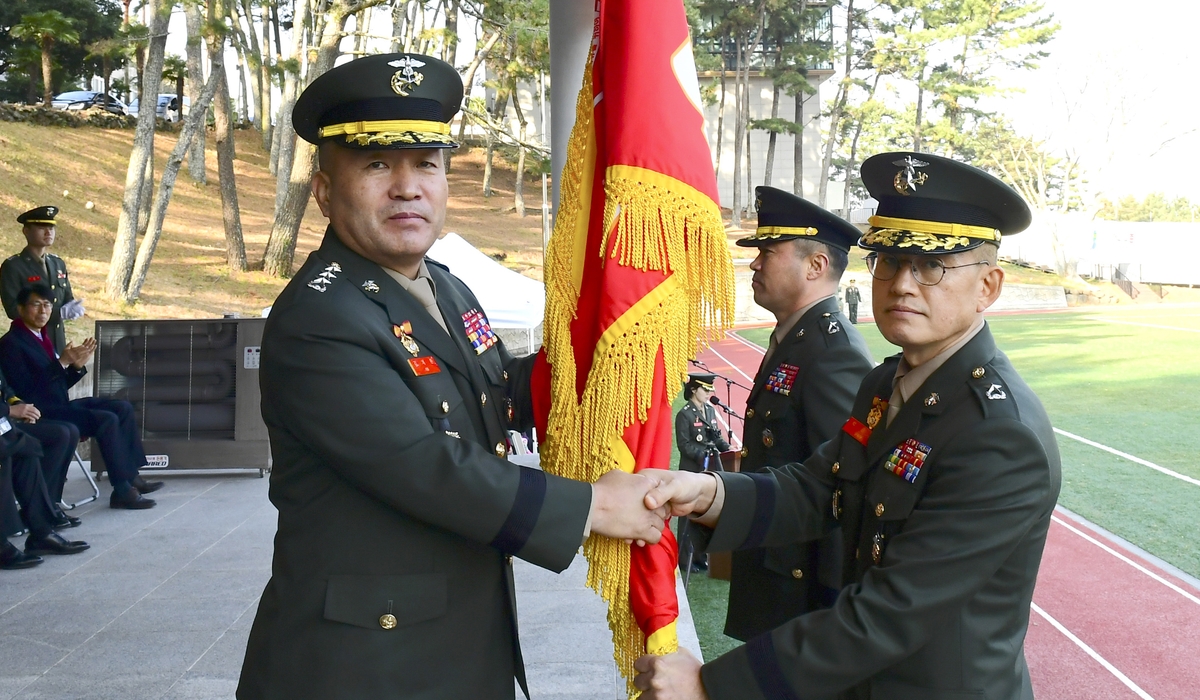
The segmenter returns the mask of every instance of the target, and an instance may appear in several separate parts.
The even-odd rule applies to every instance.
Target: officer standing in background
[[[1031,213],[1018,194],[995,177],[963,163],[926,153],[879,154],[862,163],[861,178],[879,206],[858,246],[868,249],[874,319],[883,337],[903,349],[865,377],[843,430],[805,462],[759,474],[690,475],[664,471],[664,494],[651,493],[650,502],[674,498],[673,514],[698,513],[711,549],[815,539],[836,526],[843,530],[846,548],[843,587],[833,608],[801,616],[704,665],[685,653],[637,660],[644,700],[761,700],[774,698],[1033,700],[1034,695],[1023,649],[1038,570],[1061,482],[1060,459],[1053,429],[1041,403],[996,345],[983,314],[1001,295],[1005,273],[996,263],[1000,238],[1026,229]]]
[[[453,147],[449,123],[463,101],[462,79],[452,66],[431,56],[383,53],[343,63],[315,79],[300,96],[291,115],[298,136],[319,147],[319,167],[310,184],[316,202],[330,223],[323,240],[276,300],[264,330],[260,376],[263,415],[274,457],[269,496],[279,513],[271,576],[258,605],[236,694],[240,700],[289,700],[295,698],[513,698],[516,682],[526,688],[517,624],[512,562],[514,556],[555,571],[567,569],[588,532],[624,539],[658,542],[666,516],[643,508],[652,480],[613,469],[591,485],[507,461],[506,429],[530,425],[529,377],[534,358],[514,359],[505,349],[468,286],[426,255],[443,228],[449,196],[442,149]]]
[[[757,187],[758,228],[752,236],[739,240],[738,245],[757,248],[752,286],[756,303],[774,314],[778,321],[748,399],[743,437],[742,472],[753,472],[807,459],[820,444],[834,437],[850,412],[856,389],[873,366],[865,340],[840,312],[836,289],[847,264],[848,251],[860,234],[857,228],[831,213],[795,195],[770,187]],[[733,554],[725,634],[744,641],[805,612],[829,606],[836,597],[841,564],[841,544],[836,532],[819,541],[740,551]]]
[[[858,314],[858,306],[861,300],[861,294],[856,285],[856,279],[850,278],[848,286],[845,291],[845,298],[847,305],[847,314],[851,324],[857,324]]]
[[[686,404],[676,415],[675,424],[676,443],[680,453],[678,469],[694,472],[709,470],[722,470],[719,454],[729,450],[730,446],[724,438],[713,407],[709,400],[714,394],[713,380],[716,376],[709,374],[690,374],[684,389]],[[680,517],[677,521],[679,560],[681,572],[688,566],[693,573],[707,570],[707,555],[690,545],[687,533],[688,520]]]
[[[85,314],[82,304],[74,298],[66,266],[62,259],[47,250],[55,243],[57,207],[48,205],[32,209],[18,216],[27,245],[21,252],[6,259],[0,266],[0,300],[8,317],[15,320],[18,316],[16,296],[23,288],[42,283],[51,289],[54,308],[45,329],[50,335],[57,352],[61,353],[65,347],[65,335],[63,320],[72,320]]]

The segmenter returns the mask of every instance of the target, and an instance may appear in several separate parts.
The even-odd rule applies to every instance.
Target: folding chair
[[[60,507],[66,510],[71,510],[81,505],[95,501],[100,496],[100,491],[96,482],[89,469],[85,467],[77,450],[74,452],[74,462],[78,464],[81,470],[88,481],[93,491],[93,495],[73,503],[68,503],[65,501],[60,501]]]

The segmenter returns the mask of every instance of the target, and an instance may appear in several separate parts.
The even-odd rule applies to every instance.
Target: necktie
[[[409,285],[408,290],[424,307],[433,319],[449,334],[449,330],[437,305],[435,294],[430,279],[425,277],[419,277]]]
[[[904,402],[901,390],[901,383],[904,377],[900,377],[895,380],[892,392],[888,402],[888,408],[885,428],[888,427],[899,412]]]

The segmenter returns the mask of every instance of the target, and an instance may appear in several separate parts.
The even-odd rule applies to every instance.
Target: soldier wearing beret
[[[738,245],[757,248],[752,285],[755,302],[772,313],[778,320],[747,402],[741,471],[754,472],[806,460],[819,445],[834,437],[850,411],[857,388],[874,364],[863,337],[838,310],[837,287],[848,261],[848,251],[860,235],[859,229],[831,213],[791,193],[769,187],[757,187],[758,228],[752,236],[739,240]],[[841,551],[840,533],[835,531],[819,541],[790,543],[779,547],[749,549],[733,553],[725,634],[745,641],[808,611],[830,606],[840,587]]]
[[[743,547],[814,539],[839,526],[845,543],[842,589],[833,607],[792,620],[705,665],[684,654],[638,660],[638,687],[653,689],[644,700],[797,698],[1033,700],[1023,649],[1036,577],[1060,483],[1060,461],[1052,427],[1040,402],[996,345],[982,314],[1000,295],[1005,272],[996,264],[1000,236],[1024,230],[1031,218],[1022,198],[999,180],[964,163],[920,153],[885,153],[864,161],[861,178],[880,205],[859,245],[869,250],[873,312],[882,335],[903,350],[867,375],[840,434],[803,463],[751,474],[690,475],[670,472],[648,502],[674,498],[674,512],[699,512],[710,547]]]
[[[17,217],[28,245],[19,253],[8,258],[0,266],[0,299],[9,318],[14,320],[19,317],[16,298],[21,289],[42,283],[52,291],[54,306],[46,330],[50,334],[57,352],[61,353],[66,346],[63,320],[78,318],[84,314],[82,305],[74,298],[66,266],[62,259],[47,250],[55,243],[57,206],[41,206],[25,212]]]
[[[676,416],[675,423],[676,443],[680,456],[678,468],[685,471],[700,472],[709,469],[721,470],[719,454],[730,449],[729,443],[724,438],[713,407],[709,400],[714,395],[714,374],[691,374],[684,388],[686,403]],[[688,521],[684,518],[678,518],[678,543],[679,565],[681,570],[696,572],[707,569],[707,557],[703,552],[690,544],[687,533]]]
[[[657,542],[665,516],[644,509],[643,498],[653,481],[614,470],[591,486],[507,462],[506,429],[531,423],[528,384],[533,358],[514,359],[493,331],[478,300],[462,282],[425,255],[441,231],[446,214],[447,186],[442,149],[453,147],[449,123],[463,99],[462,81],[451,65],[426,55],[390,54],[361,58],[331,69],[307,86],[292,114],[298,136],[319,146],[320,169],[312,178],[312,193],[330,223],[323,241],[275,302],[264,332],[261,371],[262,406],[273,453],[270,498],[279,511],[272,576],[263,593],[247,647],[237,695],[241,700],[309,698],[512,698],[516,680],[526,686],[516,625],[512,556],[561,572],[570,564],[587,532]]]

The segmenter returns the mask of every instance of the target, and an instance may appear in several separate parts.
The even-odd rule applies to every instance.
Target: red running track
[[[1043,700],[1193,700],[1200,698],[1200,588],[1170,572],[1072,514],[1058,508],[1053,518],[1038,578],[1025,649],[1036,697]],[[698,359],[712,371],[750,388],[764,350],[733,334],[700,354]],[[743,415],[749,389],[726,384],[717,379],[717,396]],[[735,436],[740,438],[741,424],[736,418],[732,423]]]

